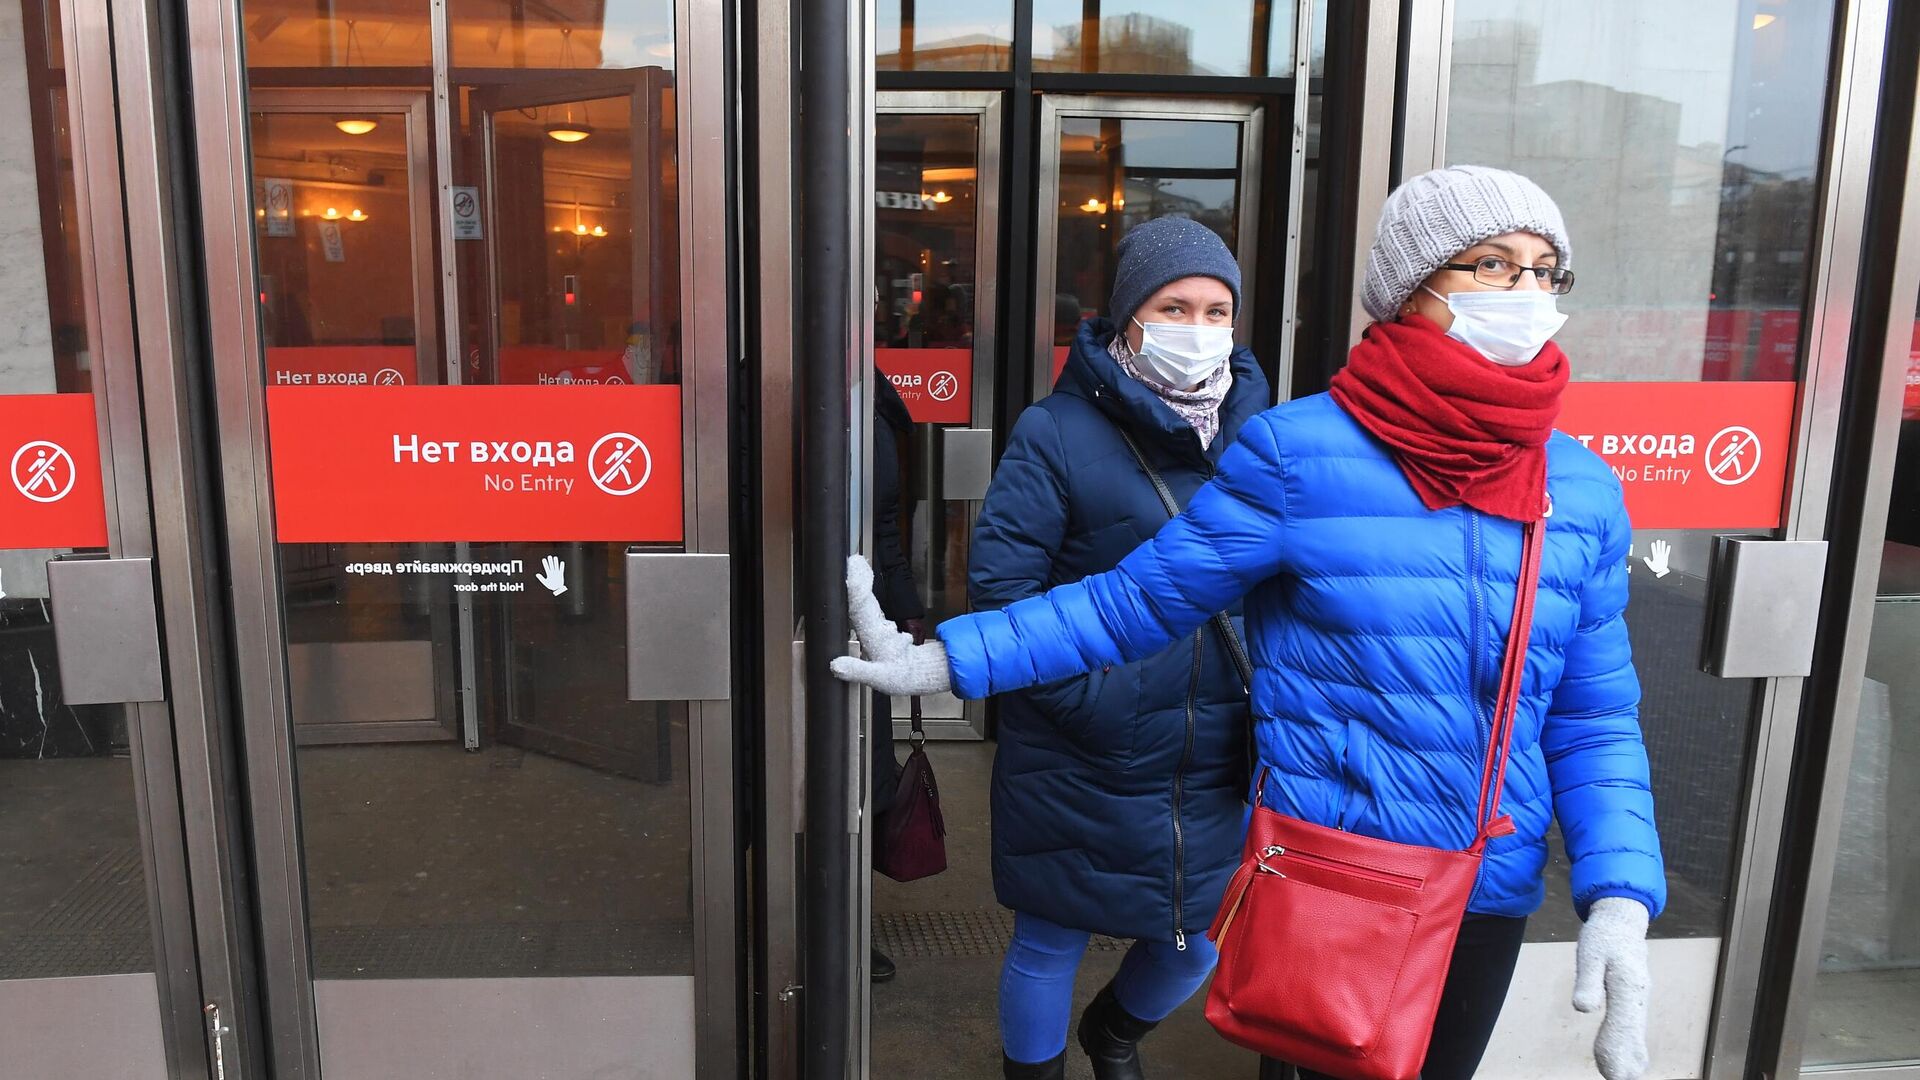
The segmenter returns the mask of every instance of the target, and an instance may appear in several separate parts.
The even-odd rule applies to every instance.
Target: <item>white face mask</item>
[[[1233,327],[1160,323],[1145,324],[1134,318],[1134,322],[1142,328],[1142,344],[1135,357],[1136,364],[1144,372],[1163,384],[1176,389],[1190,388],[1205,380],[1228,358],[1234,348]]]
[[[1546,343],[1562,328],[1569,317],[1557,311],[1554,295],[1538,289],[1502,291],[1459,291],[1443,297],[1427,287],[1428,292],[1446,303],[1454,318],[1447,335],[1465,343],[1499,366],[1516,367],[1532,363]]]

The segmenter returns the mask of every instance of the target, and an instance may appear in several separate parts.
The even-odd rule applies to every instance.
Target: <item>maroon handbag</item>
[[[1209,1022],[1228,1040],[1276,1059],[1345,1080],[1413,1080],[1422,1068],[1456,939],[1490,838],[1512,834],[1513,823],[1498,811],[1528,648],[1543,542],[1541,524],[1526,525],[1523,562],[1492,729],[1483,764],[1474,841],[1464,852],[1396,843],[1317,825],[1268,810],[1261,801],[1267,774],[1261,775],[1243,858],[1209,934],[1221,953],[1205,1010]]]
[[[926,739],[923,728],[921,698],[916,696],[911,699],[911,751],[902,768],[890,805],[881,810],[873,846],[873,869],[897,881],[906,882],[936,875],[948,868],[944,841],[945,829],[934,772],[924,750]]]

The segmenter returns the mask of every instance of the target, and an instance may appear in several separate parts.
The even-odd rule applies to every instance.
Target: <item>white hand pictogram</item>
[[[544,572],[536,576],[536,581],[547,589],[556,597],[568,591],[565,581],[565,563],[556,556],[549,555],[543,559],[542,566]]]
[[[1650,553],[1642,560],[1648,568],[1655,574],[1656,578],[1663,578],[1671,572],[1670,562],[1671,554],[1671,546],[1667,541],[1657,540],[1652,543]]]

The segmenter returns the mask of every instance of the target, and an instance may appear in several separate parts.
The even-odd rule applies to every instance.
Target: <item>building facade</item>
[[[1141,220],[1187,215],[1218,231],[1242,263],[1242,335],[1284,399],[1321,392],[1362,325],[1357,283],[1381,201],[1397,180],[1446,163],[1501,165],[1535,177],[1566,211],[1579,281],[1562,341],[1577,371],[1562,424],[1614,465],[1634,516],[1631,622],[1673,905],[1653,929],[1655,1076],[1920,1076],[1920,183],[1920,6],[1885,0],[1723,0],[1540,5],[1512,0],[999,0],[935,9],[679,0],[0,0],[0,223],[14,250],[0,281],[0,769],[0,1077],[874,1077],[994,1075],[991,972],[1008,927],[984,876],[991,703],[923,702],[952,832],[947,876],[904,887],[867,874],[870,734],[909,721],[824,683],[842,549],[870,551],[874,380],[890,379],[909,408],[906,553],[932,621],[965,611],[969,529],[1013,418],[1051,387],[1076,324],[1105,304],[1118,238]],[[1590,1076],[1593,1021],[1570,1011],[1574,918],[1558,856],[1483,1076]],[[1253,1075],[1253,1064],[1183,1013],[1155,1061],[1168,1076]],[[870,943],[900,962],[898,983],[867,982]]]

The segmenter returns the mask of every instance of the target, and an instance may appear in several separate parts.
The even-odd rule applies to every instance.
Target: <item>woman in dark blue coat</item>
[[[993,866],[997,898],[1017,915],[1001,983],[1001,1015],[1007,1077],[1062,1077],[1075,974],[1091,932],[1136,940],[1119,973],[1083,1016],[1078,1035],[1101,1079],[1142,1076],[1135,1047],[1141,1036],[1204,983],[1216,956],[1204,933],[1240,853],[1249,719],[1246,692],[1219,629],[1209,625],[1153,655],[1003,696],[992,790]],[[1190,219],[1160,219],[1136,227],[1123,241],[1108,320],[1083,322],[1054,393],[1025,411],[1013,431],[974,532],[969,580],[973,608],[990,611],[1113,567],[1168,521],[1168,511],[1126,441],[1130,438],[1182,505],[1207,481],[1243,423],[1270,404],[1269,386],[1249,351],[1232,346],[1240,273],[1217,235]]]

